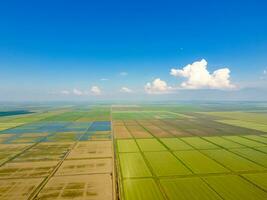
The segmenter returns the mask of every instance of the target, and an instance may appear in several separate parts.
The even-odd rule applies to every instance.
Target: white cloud
[[[73,94],[79,96],[83,95],[83,92],[75,88],[73,90]]]
[[[94,95],[100,95],[101,93],[101,89],[97,86],[92,86],[91,89],[91,93]]]
[[[263,70],[263,74],[266,75],[267,75],[267,70]]]
[[[145,86],[145,91],[150,94],[160,94],[169,93],[173,88],[167,85],[167,83],[159,78],[156,78],[152,83],[148,82]]]
[[[222,68],[215,71],[211,74],[207,69],[207,61],[204,59],[200,60],[202,61],[197,61],[191,64],[186,65],[183,69],[171,69],[171,70],[170,74],[176,77],[183,77],[187,79],[187,80],[181,83],[181,87],[187,89],[200,89],[204,88],[215,89],[230,89],[235,88],[235,84],[234,86],[230,81],[230,70],[227,68]]]
[[[120,90],[120,92],[127,93],[132,93],[133,91],[127,87],[122,87]]]
[[[70,93],[71,92],[67,90],[63,90],[59,93],[66,95],[69,95]]]
[[[99,79],[102,81],[108,81],[110,79],[104,78]]]
[[[119,75],[122,76],[127,76],[129,74],[126,72],[120,72]]]

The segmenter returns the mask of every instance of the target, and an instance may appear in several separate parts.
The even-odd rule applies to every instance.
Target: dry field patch
[[[74,160],[65,160],[60,167],[56,173],[56,175],[69,175],[88,174],[107,173],[109,173],[109,175],[112,171],[112,159],[110,158],[106,159],[94,159]]]
[[[35,161],[54,160],[58,160],[63,158],[64,156],[70,149],[73,144],[74,143],[66,143],[68,142],[62,143],[55,143],[50,142],[46,143],[40,143],[30,149],[26,151],[15,159],[15,161]]]
[[[0,164],[1,164],[8,160],[12,157],[21,152],[25,149],[31,145],[29,144],[0,144]]]
[[[156,126],[152,125],[150,126],[144,126],[145,128],[146,129],[152,134],[156,137],[172,137],[172,136],[171,134]]]
[[[78,142],[77,144],[70,153],[67,159],[75,159],[94,158],[99,158],[112,157],[112,142],[110,141],[85,141],[83,142]]]
[[[148,133],[145,129],[138,125],[130,125],[132,126],[127,126],[128,130],[130,131],[134,138],[150,138],[153,136],[149,133]]]
[[[13,162],[5,164],[5,165],[0,168],[0,178],[15,178],[34,177],[44,177],[49,175],[57,164],[59,162],[55,161],[42,161],[40,162],[23,162],[13,163]]]
[[[130,133],[126,127],[124,126],[119,126],[115,125],[114,127],[113,125],[113,132],[116,138],[119,139],[128,138],[132,138],[131,134]]]
[[[113,119],[112,124],[116,126],[118,125],[119,126],[123,126],[124,124],[125,123],[121,120],[114,120]]]
[[[3,200],[27,200],[28,198],[31,194],[41,182],[44,179],[42,178],[33,178],[31,179],[6,179],[0,180],[0,199]]]
[[[112,199],[112,179],[110,174],[102,174],[98,175],[86,175],[66,176],[62,176],[52,177],[42,190],[41,190],[36,199],[41,200],[70,200],[70,199],[75,200],[97,200],[101,199],[110,200]]]

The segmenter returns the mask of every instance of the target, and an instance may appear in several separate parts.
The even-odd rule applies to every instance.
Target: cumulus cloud
[[[120,90],[120,92],[127,93],[132,93],[133,91],[127,87],[122,87]]]
[[[148,82],[145,86],[145,91],[150,94],[160,94],[169,93],[172,89],[172,87],[168,86],[168,84],[164,81],[159,78],[156,78],[152,83]]]
[[[235,84],[234,86],[230,81],[230,72],[229,68],[222,68],[217,70],[212,73],[210,73],[207,69],[207,61],[204,59],[200,60],[202,61],[197,61],[191,64],[186,65],[183,69],[171,69],[170,73],[172,76],[179,77],[183,77],[187,79],[187,80],[181,83],[181,87],[187,89],[200,89],[204,88],[215,89],[230,89],[235,88]]]
[[[122,76],[127,76],[129,74],[126,72],[120,72],[119,75]]]
[[[73,94],[79,96],[83,95],[83,92],[78,89],[74,88],[73,90]]]
[[[101,89],[97,86],[92,86],[91,89],[91,93],[94,95],[100,95],[101,93]]]
[[[67,90],[63,90],[59,93],[66,95],[69,95],[70,93],[71,92]]]

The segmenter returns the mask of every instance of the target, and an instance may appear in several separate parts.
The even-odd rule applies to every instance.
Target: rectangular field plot
[[[224,137],[217,136],[213,136],[215,137],[203,137],[204,139],[209,141],[219,146],[227,149],[234,148],[239,148],[244,147],[244,146],[238,143],[222,138]]]
[[[112,123],[112,125],[117,126],[123,126],[124,124],[125,123],[121,120],[113,120]]]
[[[148,177],[152,176],[141,154],[139,153],[121,153],[120,152],[119,157],[121,168],[123,178],[136,177]]]
[[[177,150],[192,150],[193,148],[189,145],[181,140],[177,138],[160,138],[161,142],[163,142],[169,149],[174,151]]]
[[[24,143],[35,143],[43,140],[47,137],[48,133],[26,133],[22,134],[12,134],[15,135],[4,142],[7,143],[11,143],[15,144]]]
[[[52,143],[40,143],[28,150],[19,156],[15,158],[15,161],[34,161],[53,160],[58,160],[64,157],[64,156],[70,149],[73,144],[74,143],[54,143],[50,142]]]
[[[41,182],[44,179],[42,178],[33,178],[31,179],[4,179],[0,180],[0,199],[3,200],[27,200],[28,198],[31,194]]]
[[[4,153],[5,152],[9,153],[14,152],[19,152],[25,150],[26,148],[31,146],[31,144],[0,144],[0,153]]]
[[[255,147],[255,149],[256,149],[267,154],[267,146],[263,147]]]
[[[93,131],[110,131],[111,129],[111,123],[108,121],[95,121],[97,122],[93,122],[89,128],[88,131],[92,132]]]
[[[258,142],[263,143],[267,145],[267,137],[255,135],[245,135],[247,136],[242,136],[248,139],[250,139]]]
[[[68,156],[67,159],[75,159],[94,158],[99,158],[112,157],[112,142],[110,141],[90,141],[86,142],[78,142],[78,143],[72,150]]]
[[[239,149],[232,149],[231,151],[235,153],[252,161],[258,164],[267,168],[267,154],[253,149],[247,148],[243,148]]]
[[[255,174],[247,174],[241,175],[250,181],[257,185],[264,190],[267,191],[267,173],[259,173]]]
[[[138,152],[139,150],[137,145],[135,141],[136,140],[130,139],[120,139],[122,140],[117,140],[117,146],[118,152]]]
[[[223,137],[227,139],[235,142],[248,147],[256,147],[267,146],[267,145],[262,143],[258,142],[248,139],[238,136],[225,136]]]
[[[137,119],[136,122],[137,120],[138,124],[142,125],[140,126],[152,125],[154,124],[150,121],[152,120],[147,120]]]
[[[58,163],[57,161],[43,161],[41,162],[28,162],[8,163],[1,167],[0,168],[0,179],[5,178],[16,178],[35,177],[44,177],[49,175]]]
[[[148,179],[128,179],[123,181],[125,197],[126,200],[163,200],[165,199],[162,194],[158,186],[154,180],[150,178],[146,178]]]
[[[174,156],[169,152],[146,152],[144,153],[146,158],[149,162],[154,172],[157,176],[164,176],[183,175],[187,175],[192,173]]]
[[[99,140],[111,140],[111,135],[109,131],[99,131],[95,132],[88,132],[84,134],[80,137],[79,141],[84,141]]]
[[[253,129],[258,131],[267,132],[267,124],[262,124],[254,122],[243,121],[239,120],[218,120],[218,122],[219,122],[231,125],[245,128],[249,129]]]
[[[110,174],[100,174],[98,175],[86,175],[66,176],[62,176],[52,177],[49,181],[40,192],[36,198],[36,199],[41,200],[52,200],[56,199],[65,200],[81,200],[79,199],[86,200],[97,200],[99,199],[112,200],[112,179]]]
[[[0,144],[0,164],[1,164],[8,160],[12,157],[13,157],[17,154],[21,152],[32,145],[28,144]]]
[[[132,138],[131,134],[125,126],[119,126],[115,125],[114,127],[113,125],[113,132],[115,136],[115,138],[119,139],[128,138]]]
[[[217,149],[221,148],[219,147],[218,146],[211,143],[201,138],[197,137],[185,137],[180,139],[194,147],[195,148],[200,150],[203,149]]]
[[[145,128],[146,129],[153,135],[156,137],[160,138],[161,137],[173,137],[173,135],[156,126],[152,125],[148,126],[144,126]]]
[[[184,118],[184,115],[181,115],[177,113],[173,113],[165,111],[113,111],[112,114],[113,119],[118,120],[126,120],[124,119],[131,120],[149,119],[171,119],[180,118]]]
[[[211,158],[215,160],[219,163],[231,170],[234,171],[238,172],[239,171],[251,171],[264,170],[264,168],[260,166],[255,163],[237,155],[226,150],[221,150],[203,150],[202,152]]]
[[[136,120],[123,120],[125,126],[138,126],[138,124]]]
[[[221,197],[225,200],[266,200],[267,198],[267,193],[245,180],[238,176],[232,175],[227,175],[223,176],[218,176],[212,177],[212,176],[204,178],[204,179]]]
[[[217,116],[221,118],[235,119],[244,121],[260,123],[261,124],[267,124],[267,118],[266,114],[262,113],[255,113],[236,111],[228,111],[226,112],[204,112],[203,114],[211,115],[213,116]]]
[[[106,158],[108,159],[93,159],[73,160],[65,160],[60,167],[56,173],[56,175],[71,175],[88,174],[107,173],[111,173],[112,171],[112,159]]]
[[[20,134],[27,133],[48,133],[60,131],[64,132],[64,127],[69,123],[63,122],[37,122],[39,123],[28,124],[10,129],[4,131],[4,133]]]
[[[185,131],[185,130],[174,129],[170,129],[167,131],[173,135],[173,136],[180,137],[187,136],[191,136],[191,134],[190,133]]]
[[[191,151],[177,151],[173,153],[188,167],[195,173],[198,174],[202,174],[219,173],[223,173],[228,172],[230,171],[226,169],[222,166],[213,160],[199,152],[200,151],[193,150]]]
[[[220,132],[217,130],[213,128],[209,128],[196,125],[196,128],[194,128],[186,129],[186,131],[190,133],[192,135],[199,136],[203,136],[218,135]]]
[[[82,116],[75,121],[77,122],[84,122],[101,121],[106,121],[110,120],[110,109],[108,108],[94,108],[87,111],[84,111],[83,109]]]
[[[61,131],[68,132],[85,132],[91,125],[91,123],[89,122],[72,122],[72,123],[64,127]]]
[[[60,133],[56,133],[49,136],[45,139],[45,142],[72,142],[76,141],[81,137],[82,133],[76,132],[64,132]]]
[[[61,122],[68,122],[75,121],[81,117],[82,117],[83,113],[84,112],[74,111],[76,110],[72,110],[70,111],[69,111],[55,115],[54,115],[50,117],[45,118],[41,121],[50,122],[52,122],[56,121]]]
[[[218,195],[203,181],[199,178],[177,178],[175,179],[162,179],[160,180],[160,184],[162,185],[165,192],[168,198],[168,199],[173,200],[178,200],[176,199],[183,200],[222,200],[219,195]]]
[[[134,138],[149,138],[154,137],[142,127],[138,125],[130,125],[132,126],[127,126],[127,127],[131,134]]]
[[[137,139],[136,141],[142,151],[161,151],[168,150],[156,139]]]

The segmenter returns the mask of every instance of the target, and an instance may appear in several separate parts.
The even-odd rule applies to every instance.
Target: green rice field
[[[217,107],[213,104],[186,104],[151,104],[129,105],[89,104],[32,106],[32,109],[21,109],[22,105],[15,109],[13,105],[10,110],[0,105],[0,200],[51,200],[55,199],[108,200],[207,200],[267,200],[267,111],[265,107],[260,110],[259,105],[238,107],[221,104]]]

